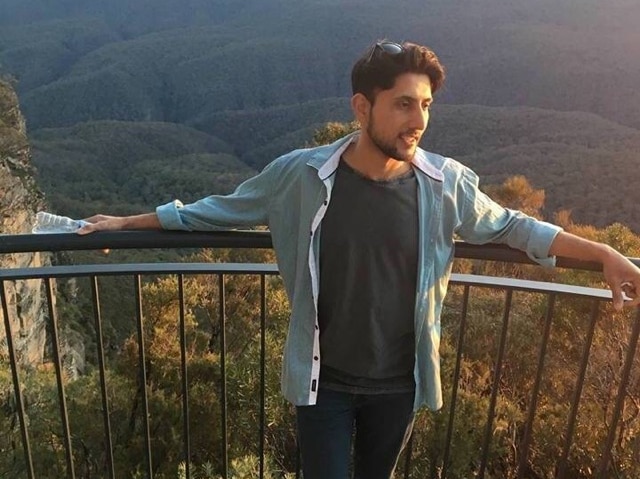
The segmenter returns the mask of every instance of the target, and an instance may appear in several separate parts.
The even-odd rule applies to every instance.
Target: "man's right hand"
[[[78,230],[77,234],[83,235],[98,231],[132,230],[147,229],[162,229],[162,227],[155,212],[145,214],[123,217],[103,215],[99,214],[83,220],[89,223]]]

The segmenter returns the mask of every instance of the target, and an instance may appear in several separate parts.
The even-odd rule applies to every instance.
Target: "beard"
[[[419,138],[417,139],[416,144],[411,150],[400,151],[397,146],[397,142],[400,138],[390,139],[386,139],[384,138],[376,132],[375,124],[372,116],[370,113],[368,124],[366,130],[368,136],[376,148],[386,156],[397,161],[406,162],[411,162],[415,154]]]

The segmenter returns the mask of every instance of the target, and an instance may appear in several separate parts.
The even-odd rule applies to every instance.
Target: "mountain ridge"
[[[54,0],[43,9],[53,20],[21,25],[17,21],[0,33],[0,68],[19,79],[19,89],[29,123],[34,128],[60,126],[101,119],[179,121],[188,123],[204,113],[269,107],[276,104],[301,102],[349,94],[348,75],[352,61],[376,38],[409,39],[433,46],[449,69],[449,79],[439,101],[451,104],[477,103],[492,106],[535,106],[547,109],[590,111],[628,125],[640,128],[640,94],[635,86],[640,83],[640,34],[634,26],[640,18],[640,6],[623,0],[574,2],[570,0],[531,2],[516,0],[507,6],[496,0],[486,0],[480,6],[465,0],[429,3],[413,0],[392,5],[376,0],[356,0],[339,2],[256,0],[234,5],[231,1],[204,2],[195,0],[178,8],[175,0],[165,0],[152,6],[115,0],[106,4],[92,0]],[[24,0],[24,5],[17,1],[5,3],[3,16],[19,20],[19,13],[43,2]]]
[[[82,216],[93,213],[102,206],[112,211],[141,212],[174,198],[165,195],[173,193],[182,200],[191,201],[208,194],[229,193],[234,182],[220,182],[218,176],[224,172],[235,173],[236,184],[283,153],[310,145],[315,130],[330,121],[349,121],[351,116],[346,98],[313,102],[297,106],[277,107],[219,118],[208,134],[179,125],[138,122],[106,122],[115,128],[124,129],[134,127],[140,130],[139,136],[131,135],[120,145],[113,145],[114,135],[106,133],[98,135],[99,141],[91,144],[83,134],[74,140],[68,137],[66,128],[33,132],[34,163],[38,166],[45,191],[50,187],[51,193],[68,195],[68,199],[57,204],[67,212]],[[622,221],[640,232],[640,217],[633,203],[627,200],[635,196],[637,153],[640,149],[640,131],[588,113],[552,111],[528,107],[489,107],[474,105],[434,105],[430,125],[421,143],[422,148],[457,159],[472,168],[480,175],[482,185],[500,183],[511,175],[525,175],[536,188],[546,190],[548,217],[560,209],[573,210],[575,221],[600,226]],[[218,133],[220,149],[200,147],[188,141],[170,151],[154,143],[153,136],[144,133],[147,128],[163,132],[165,128],[195,132],[205,140],[211,134]],[[152,179],[154,171],[161,171],[177,159],[193,155],[193,163],[182,161],[174,165],[176,178],[196,170],[209,171],[177,189],[168,187],[170,182]],[[130,177],[145,176],[159,191],[142,199],[136,196],[141,189],[131,187]],[[87,200],[87,191],[94,195],[102,189],[109,200],[108,206]],[[134,170],[136,162],[156,160],[158,168]],[[243,149],[242,144],[253,132],[265,135]],[[72,126],[78,132],[91,131],[93,124]],[[82,183],[83,171],[91,172],[92,185]],[[73,166],[76,173],[72,182],[65,178],[65,172]],[[152,152],[157,154],[126,155],[127,151]],[[283,113],[288,120],[282,124],[275,120]],[[120,151],[118,158],[110,158],[108,151]],[[82,167],[86,155],[92,155],[87,167]],[[60,163],[65,157],[69,165],[61,168]],[[225,130],[214,131],[224,121]],[[114,177],[110,171],[121,172]],[[119,183],[112,178],[122,177]]]
[[[283,152],[309,144],[314,130],[331,121],[349,122],[350,71],[352,63],[374,39],[412,40],[432,46],[447,68],[448,80],[436,98],[431,125],[423,144],[428,149],[457,158],[477,170],[485,181],[500,182],[508,175],[526,174],[536,187],[547,190],[549,214],[559,208],[574,210],[576,220],[601,225],[620,220],[640,231],[640,221],[633,205],[640,108],[640,34],[635,26],[640,17],[640,4],[626,0],[542,0],[538,2],[485,0],[481,4],[467,0],[406,1],[393,4],[379,0],[320,1],[250,0],[241,3],[229,0],[161,0],[151,3],[122,0],[5,0],[0,8],[0,70],[17,78],[43,187],[61,210],[80,214],[90,208],[123,212],[137,211],[170,194],[189,196],[188,185],[177,178],[175,190],[167,178],[172,163],[185,170],[190,166],[226,180],[192,178],[192,195],[230,190],[229,168],[237,168],[236,181],[252,173]],[[121,135],[116,128],[162,133],[156,139]],[[136,150],[154,152],[135,170]],[[131,184],[132,174],[148,177],[146,186]],[[155,160],[163,178],[152,179]],[[104,132],[88,136],[88,125]],[[181,151],[173,151],[166,141],[175,141]],[[205,138],[219,146],[201,147]],[[136,187],[148,192],[137,199]],[[80,180],[76,187],[63,176]],[[105,170],[110,165],[119,175]]]

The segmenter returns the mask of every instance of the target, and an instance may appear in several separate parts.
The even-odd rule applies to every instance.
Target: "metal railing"
[[[138,355],[138,399],[142,409],[143,470],[136,477],[160,477],[154,463],[154,440],[149,420],[153,419],[147,385],[150,364],[145,353],[145,313],[142,300],[142,278],[177,277],[178,312],[177,319],[180,345],[180,413],[182,420],[183,478],[193,477],[191,464],[194,457],[191,440],[189,366],[185,320],[185,278],[208,274],[217,277],[220,422],[221,431],[218,474],[225,478],[231,477],[229,456],[226,279],[241,274],[259,277],[259,418],[256,436],[258,462],[256,473],[261,479],[267,475],[265,385],[268,367],[274,364],[265,364],[266,332],[268,326],[267,278],[278,274],[275,264],[155,263],[154,264],[89,264],[0,270],[0,299],[2,304],[8,364],[11,370],[12,391],[5,395],[6,415],[15,418],[21,443],[12,451],[0,444],[0,456],[12,455],[14,463],[12,474],[18,470],[22,477],[50,477],[49,472],[34,469],[31,426],[39,419],[31,414],[25,398],[26,388],[13,340],[15,333],[11,319],[18,313],[7,295],[7,285],[36,278],[44,284],[62,437],[55,443],[59,451],[64,451],[64,466],[55,470],[64,471],[66,477],[117,477],[99,283],[104,277],[131,277],[135,294],[136,346]],[[564,429],[558,431],[553,475],[558,478],[599,477],[640,477],[640,471],[628,468],[624,472],[611,456],[620,449],[621,421],[629,401],[636,401],[638,372],[634,367],[640,324],[640,315],[636,314],[621,346],[622,357],[614,401],[607,403],[605,436],[597,445],[599,457],[590,471],[578,471],[570,463],[596,328],[603,310],[609,315],[610,292],[595,288],[483,275],[453,274],[451,282],[453,303],[448,303],[447,316],[456,327],[448,332],[455,336],[451,381],[443,411],[448,415],[440,420],[445,432],[438,453],[430,459],[415,459],[416,441],[426,432],[416,428],[404,456],[402,477],[461,478],[454,470],[461,392],[468,393],[459,383],[465,366],[465,349],[475,339],[467,337],[476,310],[470,304],[472,293],[490,296],[492,303],[502,305],[497,324],[497,349],[491,366],[491,378],[482,400],[488,404],[479,455],[467,459],[475,477],[548,477],[536,472],[529,459],[559,301],[577,299],[581,309],[587,303],[590,311]],[[104,454],[98,471],[91,474],[76,471],[77,447],[85,447],[71,428],[67,403],[69,384],[60,354],[60,318],[55,303],[55,282],[69,278],[88,278],[97,351]],[[513,455],[514,467],[502,476],[495,464],[490,463],[495,440],[513,317],[520,314],[513,305],[515,295],[534,295],[536,304],[544,304],[539,341],[530,391],[518,391],[526,404],[521,408],[524,419],[518,422],[513,441],[518,453]],[[55,251],[149,248],[271,248],[270,236],[267,232],[178,233],[178,232],[99,233],[80,238],[73,234],[0,236],[0,254]],[[456,258],[513,263],[532,263],[525,254],[500,245],[476,246],[462,243],[456,245]],[[558,267],[597,271],[600,265],[558,259]],[[290,459],[295,464],[292,473],[299,477],[299,460]],[[504,294],[504,301],[495,303],[497,293]],[[639,444],[630,455],[638,459]],[[22,448],[22,462],[14,450]]]

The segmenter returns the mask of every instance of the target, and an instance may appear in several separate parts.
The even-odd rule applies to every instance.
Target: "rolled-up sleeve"
[[[269,165],[259,174],[245,181],[230,195],[213,195],[189,204],[184,204],[178,200],[156,207],[156,213],[162,227],[169,230],[206,231],[263,225],[267,225],[269,208],[273,186],[273,178],[277,178],[276,166],[277,160]]]
[[[526,250],[525,250],[531,259],[544,266],[553,267],[555,263],[556,256],[549,256],[549,250],[556,236],[562,231],[562,227],[545,222],[533,219],[535,223],[531,232]]]
[[[180,200],[174,200],[172,202],[156,207],[156,213],[163,229],[170,230],[189,230],[182,221],[179,211],[184,206]]]
[[[460,179],[459,192],[462,196],[460,222],[457,232],[462,239],[470,243],[480,244],[489,243],[502,243],[523,251],[534,261],[544,266],[555,266],[555,257],[549,255],[549,250],[553,241],[562,228],[557,226],[531,217],[521,212],[505,208],[492,200],[479,189],[477,175],[466,168]]]

